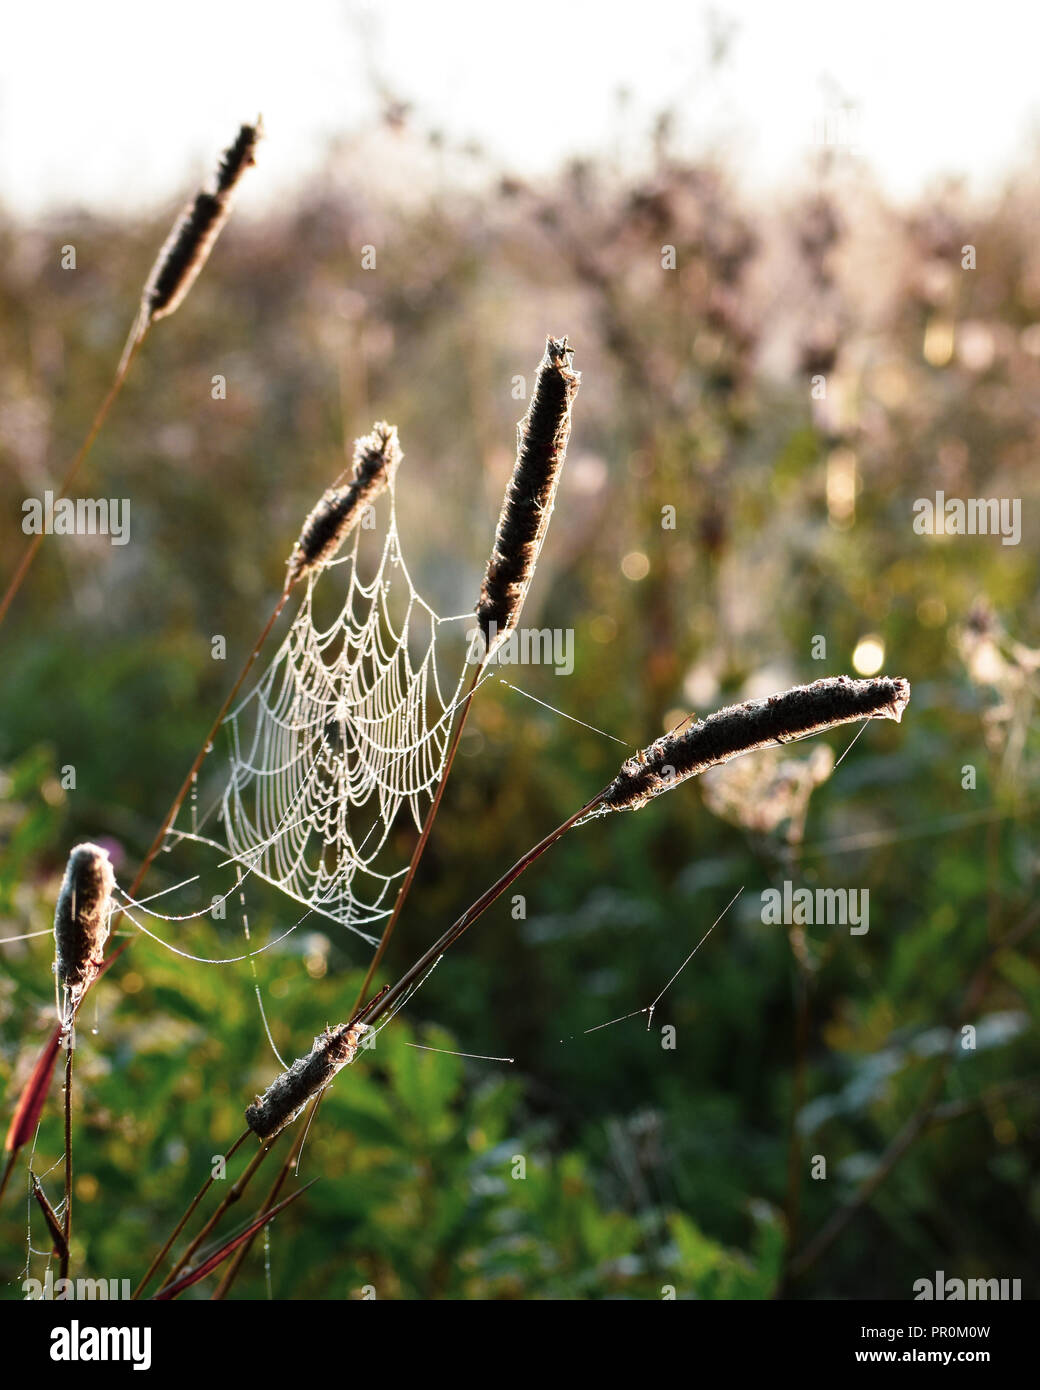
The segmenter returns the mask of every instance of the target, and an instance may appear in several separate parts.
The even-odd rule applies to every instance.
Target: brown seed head
[[[728,707],[689,727],[682,733],[665,735],[624,763],[608,790],[599,809],[609,811],[641,808],[650,800],[683,781],[740,754],[817,733],[867,718],[889,718],[899,721],[910,696],[910,683],[902,678],[879,677],[861,680],[843,676],[823,679],[766,698]]]
[[[571,429],[571,408],[580,384],[580,376],[571,366],[572,351],[566,339],[547,338],[546,352],[538,369],[529,409],[517,427],[517,454],[513,473],[507,488],[476,611],[488,654],[510,634],[519,619],[550,519]]]
[[[255,125],[242,125],[234,143],[222,156],[212,191],[202,190],[179,217],[161,250],[146,283],[142,299],[140,323],[144,326],[173,313],[183,301],[206,261],[219,234],[230,213],[233,191],[246,169],[255,163],[255,148],[263,132],[259,118]]]
[[[375,423],[372,433],[355,441],[352,481],[347,486],[328,489],[307,517],[289,560],[289,579],[292,584],[311,571],[331,561],[361,520],[366,509],[393,481],[402,458],[396,427],[382,421]]]

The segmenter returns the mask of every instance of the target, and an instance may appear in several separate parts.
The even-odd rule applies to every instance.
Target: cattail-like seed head
[[[548,337],[545,354],[538,369],[529,409],[517,428],[517,457],[503,504],[476,611],[488,656],[517,625],[550,519],[571,428],[571,409],[581,378],[571,367],[572,350],[566,341]]]
[[[259,117],[254,125],[243,124],[234,142],[222,155],[216,179],[216,193],[219,198],[231,193],[247,168],[254,165],[256,146],[263,133],[262,121]]]
[[[307,517],[289,560],[289,579],[292,584],[304,575],[333,559],[346,539],[360,522],[366,509],[392,482],[402,458],[396,427],[382,421],[375,424],[371,433],[354,442],[353,477],[348,485],[328,489]]]
[[[271,1139],[296,1118],[306,1103],[326,1086],[342,1067],[353,1060],[366,1027],[362,1022],[326,1028],[316,1039],[310,1052],[292,1063],[246,1111],[247,1123],[263,1142]]]
[[[75,1007],[98,973],[109,932],[114,874],[107,852],[96,844],[84,843],[75,847],[70,854],[55,911],[54,928],[56,958],[55,969],[59,985],[68,992],[68,1003]]]
[[[899,721],[910,696],[909,682],[902,678],[855,679],[843,676],[824,679],[761,699],[723,709],[679,733],[665,735],[625,762],[594,813],[640,808],[650,800],[687,779],[743,753],[817,733],[867,718],[889,718]]]
[[[143,293],[139,323],[142,329],[152,322],[172,314],[181,304],[201,270],[230,212],[233,191],[246,169],[255,163],[255,148],[263,132],[259,118],[255,125],[242,125],[235,141],[222,157],[212,191],[202,190],[179,217],[162,248],[149,276]]]

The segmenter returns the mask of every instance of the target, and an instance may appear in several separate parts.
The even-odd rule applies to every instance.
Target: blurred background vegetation
[[[50,539],[2,633],[0,936],[47,929],[69,847],[102,838],[127,884],[279,588],[299,522],[376,417],[397,423],[406,455],[397,486],[404,550],[419,589],[442,614],[473,606],[513,454],[516,374],[530,381],[547,332],[569,334],[583,378],[559,501],[523,623],[575,631],[574,674],[534,665],[503,673],[527,692],[638,746],[684,715],[852,668],[866,638],[914,691],[903,725],[871,725],[839,768],[813,745],[759,758],[569,836],[521,882],[526,919],[501,900],[330,1095],[305,1147],[300,1177],[322,1179],[255,1245],[236,1296],[458,1298],[742,1297],[908,1297],[921,1277],[1033,1277],[1028,1256],[1040,1207],[1035,700],[1038,688],[1037,516],[1040,283],[1034,174],[983,211],[951,184],[898,208],[839,159],[822,160],[815,184],[767,206],[746,204],[713,161],[685,157],[662,117],[637,172],[604,158],[573,163],[536,188],[415,127],[395,102],[378,125],[330,150],[327,171],[275,215],[232,221],[184,308],[153,332],[77,491],[131,499],[131,544]],[[74,1272],[135,1280],[219,1154],[241,1132],[243,1107],[275,1074],[247,966],[196,966],[141,939],[92,993],[79,1030]],[[1,549],[8,572],[22,549],[21,504],[60,477],[105,389],[168,215],[145,224],[77,215],[27,227],[8,213],[0,225]],[[619,748],[490,681],[479,695],[431,844],[381,977],[393,979],[497,874],[615,773]],[[362,945],[326,922],[256,960],[275,1042],[290,1057],[350,1008],[366,962]],[[0,950],[0,1081],[8,1114],[54,1016],[50,941],[42,936]],[[761,892],[784,882],[870,890],[870,933],[762,925]],[[1023,538],[916,536],[912,505],[935,495],[1022,498]],[[27,1257],[24,1187],[15,1182],[0,1213],[0,1276],[5,1297],[20,1297]],[[650,1003],[739,888],[744,892],[654,1015],[583,1032]],[[262,941],[299,915],[291,902],[250,895],[250,929]],[[184,937],[200,955],[243,939],[235,912]],[[61,1156],[57,1081],[32,1162],[43,1173]],[[877,1182],[833,1240],[811,1244],[830,1218]],[[516,1058],[511,1066],[408,1048],[408,1042]],[[895,1164],[885,1156],[909,1123],[916,1135]],[[155,891],[178,877],[161,859],[146,886]],[[415,833],[402,817],[396,843],[403,864]],[[30,1273],[47,1263],[37,1217]],[[60,269],[60,246],[75,243],[76,273]],[[228,661],[211,660],[213,635],[228,637]]]

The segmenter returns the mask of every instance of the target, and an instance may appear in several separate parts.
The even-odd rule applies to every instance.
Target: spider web
[[[441,619],[415,589],[403,558],[392,491],[381,553],[367,574],[361,559],[362,527],[355,532],[348,555],[307,578],[305,594],[290,628],[268,667],[223,723],[229,751],[222,793],[200,822],[193,801],[191,829],[173,829],[174,837],[201,841],[225,852],[229,861],[276,886],[293,899],[375,943],[370,931],[389,916],[405,866],[389,867],[387,843],[403,805],[418,829],[443,773],[453,715],[460,697],[466,664],[447,693],[438,666],[437,641],[444,623],[473,623],[472,613]],[[345,597],[339,612],[323,627],[319,615],[319,587],[345,577]],[[209,835],[200,832],[215,812],[216,827]]]

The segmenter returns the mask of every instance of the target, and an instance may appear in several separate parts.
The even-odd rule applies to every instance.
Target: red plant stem
[[[310,1115],[301,1127],[287,1156],[260,1208],[262,1214],[271,1211],[299,1153],[324,1093],[320,1092],[313,1102]],[[212,1296],[212,1300],[223,1300],[233,1283],[258,1233],[259,1228],[247,1237],[235,1252],[233,1260],[225,1272]]]
[[[160,1286],[159,1293],[173,1284],[192,1256],[228,1208],[240,1198],[251,1178],[270,1150],[270,1143],[257,1152],[203,1226],[176,1262]],[[236,1141],[235,1148],[252,1132],[248,1130]]]
[[[354,1012],[361,1008],[376,971],[386,950],[413,882],[432,829],[472,703],[472,698],[486,663],[480,662],[475,668],[473,677],[461,703],[462,712],[454,731],[441,777],[392,911],[359,991],[354,1007]],[[324,1091],[315,1098],[310,1114],[289,1151],[261,1209],[266,1212],[273,1205],[299,1156],[303,1141],[320,1107]],[[251,1249],[257,1233],[253,1232],[239,1248],[213,1295],[213,1300],[222,1300],[230,1289]]]
[[[139,1299],[153,1275],[170,1252],[170,1247],[185,1228],[192,1213],[217,1179],[210,1173],[189,1204],[181,1219],[170,1233],[170,1237],[148,1267],[131,1297]],[[235,1140],[224,1156],[224,1163],[245,1143],[249,1129]]]
[[[183,1291],[205,1277],[217,1267],[244,1241],[251,1238],[275,1216],[299,1198],[318,1179],[314,1179],[270,1211],[262,1212],[238,1235],[226,1243],[199,1266],[191,1270],[174,1284],[165,1286],[155,1296],[155,1300],[170,1300],[177,1297]]]
[[[167,1240],[152,1261],[133,1293],[132,1300],[138,1300],[160,1264],[166,1256],[175,1240],[215,1180],[212,1171],[189,1205]],[[233,1144],[223,1157],[225,1162],[231,1158],[248,1136],[249,1131],[244,1131]]]

